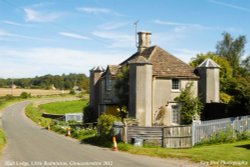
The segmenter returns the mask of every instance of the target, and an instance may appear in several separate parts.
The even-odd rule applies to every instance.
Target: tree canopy
[[[36,76],[35,78],[31,78],[7,79],[0,79],[0,87],[9,87],[13,84],[12,83],[21,88],[33,88],[46,89],[50,89],[53,87],[55,87],[57,89],[63,90],[64,89],[71,89],[75,86],[77,86],[81,89],[83,89],[87,91],[89,90],[89,78],[84,74],[70,74],[66,75],[64,74],[62,75],[51,75],[39,76],[41,77]]]
[[[244,49],[245,46],[247,41],[245,36],[241,35],[236,38],[235,38],[230,34],[227,32],[225,32],[221,35],[223,35],[223,40],[218,42],[216,46],[216,53],[220,56],[225,57],[233,68],[234,72],[233,70],[234,77],[236,75],[240,66],[242,56],[243,56],[245,50]]]

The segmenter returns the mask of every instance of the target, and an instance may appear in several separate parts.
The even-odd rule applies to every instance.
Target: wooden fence
[[[125,135],[126,141],[131,143],[131,139],[136,137],[143,139],[145,144],[146,143],[161,146],[167,148],[187,148],[191,147],[197,143],[201,142],[204,139],[208,139],[214,134],[218,133],[218,132],[227,130],[228,128],[236,132],[246,132],[250,131],[250,116],[244,116],[240,117],[230,118],[207,121],[199,121],[199,123],[193,123],[192,126],[178,126],[156,127],[146,127],[130,126],[126,127]]]
[[[187,148],[192,146],[192,137],[191,126],[180,126],[160,127],[144,127],[132,126],[128,126],[127,131],[127,141],[131,143],[132,142],[132,138],[142,138],[146,144],[160,146],[168,148]]]
[[[132,126],[128,126],[127,131],[127,140],[130,144],[132,142],[132,138],[138,137],[136,138],[142,138],[144,141],[144,143],[151,144],[159,146],[162,146],[162,127],[144,127]]]
[[[194,145],[203,141],[204,140],[208,140],[212,137],[211,136],[215,135],[220,132],[230,130],[234,132],[245,132],[250,131],[250,116],[241,116],[239,117],[234,117],[221,119],[206,121],[201,121],[200,123],[196,124],[193,123],[192,128],[193,129],[192,136],[192,145]]]
[[[163,147],[168,148],[187,148],[192,147],[192,127],[190,126],[171,126],[167,127],[163,127]]]

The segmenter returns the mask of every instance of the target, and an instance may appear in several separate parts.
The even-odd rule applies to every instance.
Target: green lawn
[[[40,108],[47,113],[54,114],[58,114],[73,113],[77,113],[82,112],[84,107],[87,105],[88,101],[86,100],[74,100],[76,101],[71,101],[57,102],[49,103],[40,105]]]
[[[0,128],[0,154],[2,154],[2,151],[6,143],[6,137],[4,132],[3,129]]]
[[[129,145],[121,143],[118,144],[120,150],[122,150],[135,154],[139,154],[160,157],[165,158],[169,157],[174,158],[188,158],[196,162],[203,162],[205,161],[211,163],[222,163],[223,161],[228,162],[233,162],[231,161],[237,162],[246,161],[248,162],[248,166],[250,166],[250,140],[245,140],[247,141],[242,141],[234,143],[226,144],[215,145],[205,146],[199,146],[189,149],[172,149],[158,148],[136,147]]]

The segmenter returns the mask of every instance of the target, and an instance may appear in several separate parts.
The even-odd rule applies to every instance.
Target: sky
[[[99,65],[106,68],[108,64],[118,64],[130,56],[137,51],[135,37],[135,22],[138,21],[137,26],[137,31],[148,31],[152,33],[152,45],[157,45],[187,63],[199,53],[206,53],[210,51],[215,51],[217,42],[223,40],[222,32],[228,32],[234,36],[245,35],[248,41],[245,50],[245,56],[250,54],[250,0],[24,0],[0,0],[0,78],[20,78],[40,76],[48,74],[57,75],[73,73],[83,73],[89,76],[89,70],[94,67]]]

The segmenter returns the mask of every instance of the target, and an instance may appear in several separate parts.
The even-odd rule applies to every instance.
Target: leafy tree
[[[216,48],[217,49],[216,53],[221,56],[226,58],[229,62],[231,66],[232,66],[234,71],[233,72],[234,76],[236,76],[238,71],[239,66],[240,68],[241,57],[242,57],[244,53],[244,49],[246,42],[246,37],[242,35],[234,39],[229,33],[225,32],[221,35],[223,35],[223,40],[218,42]]]
[[[228,112],[230,116],[233,116],[246,115],[250,114],[250,77],[236,77],[238,78],[234,78],[229,82],[228,93],[233,96],[232,100],[230,101],[229,106]]]
[[[124,66],[121,70],[121,71],[117,76],[116,80],[115,81],[115,91],[117,98],[118,96],[119,101],[120,109],[124,108],[124,105],[127,109],[128,108],[129,100],[129,68],[126,66]]]
[[[63,74],[62,76],[58,75],[47,75],[39,77],[37,76],[34,78],[22,78],[16,79],[14,80],[14,84],[21,88],[34,88],[47,89],[51,89],[51,86],[54,85],[55,87],[56,88],[61,90],[64,89],[71,89],[75,86],[79,86],[80,88],[86,90],[84,91],[89,91],[89,78],[84,74],[69,74],[67,75]],[[0,87],[9,87],[12,85],[13,79],[9,79],[11,78],[7,79],[0,79]]]
[[[193,85],[193,83],[188,83],[185,88],[185,89],[181,91],[180,96],[176,97],[174,100],[178,103],[179,103],[181,107],[180,111],[181,119],[183,124],[191,124],[192,122],[192,120],[195,115],[199,115],[200,117],[201,113],[202,109],[203,109],[203,105],[199,98],[200,97],[194,97],[192,89]]]
[[[244,69],[245,69],[248,74],[249,77],[250,71],[250,54],[247,58],[246,56],[246,59],[242,61],[242,65]]]

